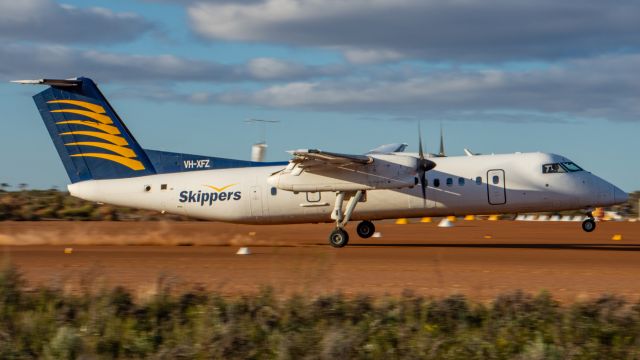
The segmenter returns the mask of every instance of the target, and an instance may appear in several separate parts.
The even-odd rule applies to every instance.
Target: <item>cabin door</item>
[[[250,197],[251,215],[255,217],[261,217],[263,214],[263,207],[260,189],[260,187],[256,186],[250,186]]]
[[[493,170],[489,170],[487,173],[487,178],[488,200],[489,204],[494,205],[500,205],[506,203],[506,193],[505,178],[505,174],[504,170],[498,169]]]

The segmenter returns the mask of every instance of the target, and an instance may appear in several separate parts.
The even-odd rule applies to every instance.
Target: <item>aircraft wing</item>
[[[282,190],[310,192],[325,191],[349,191],[408,188],[416,185],[416,169],[417,159],[413,156],[390,154],[379,154],[357,155],[328,152],[315,149],[302,149],[289,152],[294,156],[286,167],[272,174],[268,180],[269,184]]]
[[[290,162],[298,165],[301,167],[308,167],[321,165],[338,166],[343,166],[349,164],[358,164],[365,165],[373,162],[373,157],[365,155],[356,155],[328,152],[315,149],[302,149],[298,150],[290,151],[294,158]]]

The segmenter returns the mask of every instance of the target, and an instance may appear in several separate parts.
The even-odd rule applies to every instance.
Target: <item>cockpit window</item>
[[[572,162],[562,162],[564,163],[543,164],[542,169],[543,173],[547,174],[548,173],[562,173],[571,172],[584,171],[579,166]]]
[[[570,172],[584,171],[583,170],[583,169],[574,163],[572,162],[563,162],[562,165],[565,168]]]
[[[543,172],[544,173],[565,173],[566,171],[559,163],[556,163],[552,164],[546,164],[542,166]]]

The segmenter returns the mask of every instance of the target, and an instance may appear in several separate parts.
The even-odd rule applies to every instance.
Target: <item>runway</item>
[[[160,285],[180,289],[199,286],[218,291],[224,295],[235,296],[254,292],[265,286],[272,286],[277,294],[288,295],[293,293],[318,294],[341,292],[345,294],[397,295],[406,290],[425,296],[465,295],[476,300],[490,300],[499,294],[519,289],[532,293],[547,290],[560,300],[571,301],[612,293],[636,300],[640,298],[640,223],[599,223],[595,233],[583,233],[579,223],[494,221],[458,221],[454,228],[439,228],[434,224],[413,223],[406,225],[396,225],[391,222],[376,223],[382,238],[359,239],[351,225],[351,243],[343,249],[330,248],[326,239],[332,225],[249,226],[202,222],[153,222],[137,223],[115,222],[0,222],[0,237],[5,259],[17,265],[31,286],[43,284],[71,291],[123,285],[143,297],[155,293]],[[234,255],[239,246],[249,246],[252,252],[249,256]],[[611,240],[615,234],[623,236],[621,241]],[[63,253],[66,247],[74,248],[71,254]]]

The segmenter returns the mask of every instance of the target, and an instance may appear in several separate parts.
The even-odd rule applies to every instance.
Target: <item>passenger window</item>
[[[475,182],[477,185],[481,185],[482,183],[482,179],[479,175],[477,178],[476,176]]]
[[[277,188],[273,187],[270,190],[272,196],[276,196],[277,194]]]
[[[453,179],[451,178],[447,178],[446,181],[447,186],[452,186],[453,184]]]
[[[458,178],[458,185],[460,186],[464,186],[465,184],[465,179],[463,178]]]
[[[440,180],[436,178],[436,179],[433,180],[434,187],[439,187],[440,185]]]
[[[495,175],[496,176],[493,176],[492,180],[493,184],[497,184],[495,185],[499,184],[500,180],[499,181],[499,176]]]

